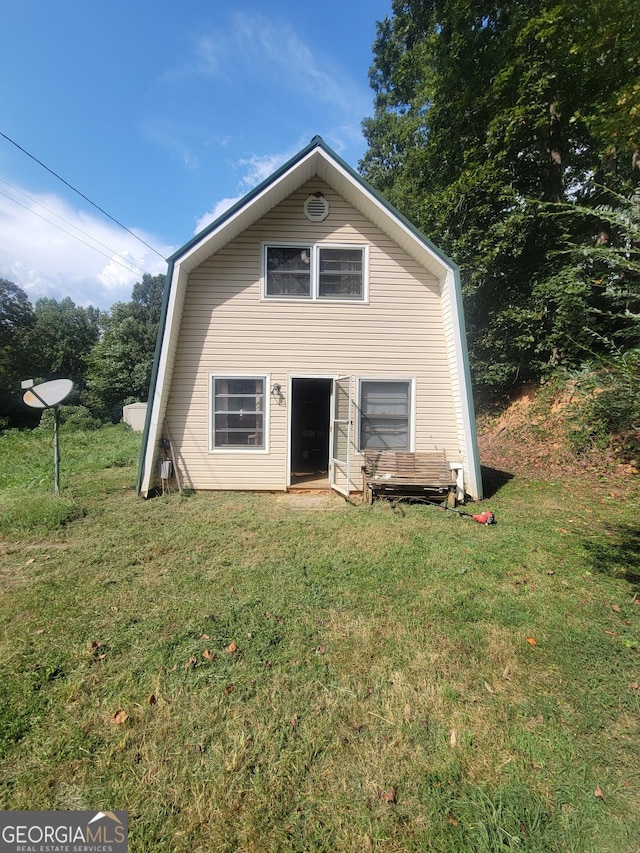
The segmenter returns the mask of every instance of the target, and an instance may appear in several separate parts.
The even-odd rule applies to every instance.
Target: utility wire
[[[0,190],[0,195],[12,201],[19,206],[30,212],[34,215],[42,219],[83,244],[107,258],[112,262],[124,268],[129,272],[133,271],[123,263],[115,259],[113,256],[109,255],[83,240],[35,211]],[[145,273],[145,271],[132,262],[131,265]]]
[[[126,231],[165,261],[167,260],[163,255],[128,228],[108,213],[58,174],[4,133],[0,131],[0,136],[5,139],[59,180],[86,201],[106,216],[117,225]]]
[[[99,240],[81,229],[60,215],[15,186],[0,178],[0,182],[15,192],[23,196],[31,202],[37,205],[50,214],[63,222],[98,245],[103,247],[113,255],[120,257],[126,263],[131,265],[144,274],[148,274],[148,272],[130,260],[124,257],[121,252],[116,251]],[[0,195],[2,195],[65,233],[73,237],[91,248],[95,248],[78,237],[45,217],[42,216],[32,209],[24,205],[12,197],[0,191]]]

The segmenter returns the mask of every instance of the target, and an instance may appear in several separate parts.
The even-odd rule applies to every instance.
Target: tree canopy
[[[12,282],[0,278],[0,427],[28,425],[37,422],[38,413],[28,409],[22,402],[21,379],[41,381],[57,378],[70,378],[74,383],[74,393],[69,402],[86,406],[92,415],[102,420],[120,420],[123,404],[146,399],[152,367],[163,296],[165,277],[145,275],[133,288],[131,302],[117,303],[107,312],[95,308],[78,306],[68,297],[61,299],[41,298],[32,306],[25,292]]]
[[[625,246],[610,218],[585,214],[605,204],[616,206],[620,196],[628,196],[640,175],[640,86],[639,80],[640,7],[636,0],[527,0],[393,0],[391,16],[378,24],[370,82],[375,92],[375,113],[363,123],[369,148],[360,165],[364,176],[461,265],[472,367],[476,388],[485,392],[503,389],[514,382],[539,377],[556,364],[574,365],[621,323],[620,313],[612,310],[610,279],[590,255],[567,252],[568,247]]]
[[[142,280],[134,286],[131,300],[127,303],[115,303],[104,323],[104,334],[90,354],[87,390],[85,401],[92,412],[102,419],[118,421],[122,415],[122,406],[129,402],[146,399],[150,381],[162,304],[165,281],[165,275],[152,276],[145,274]]]

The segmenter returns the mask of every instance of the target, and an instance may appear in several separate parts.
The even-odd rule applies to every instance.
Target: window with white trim
[[[363,301],[366,295],[367,247],[361,245],[316,244],[273,244],[264,246],[264,284],[263,291],[265,298],[352,301]]]
[[[212,400],[212,430],[211,445],[213,449],[265,449],[265,377],[253,377],[211,376]]]
[[[360,412],[359,438],[360,450],[410,450],[411,440],[411,380],[369,380],[361,379],[360,384]]]

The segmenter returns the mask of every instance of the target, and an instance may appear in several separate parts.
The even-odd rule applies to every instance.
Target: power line
[[[8,182],[0,178],[0,182],[15,192],[20,194],[33,203],[37,205],[98,245],[103,247],[113,255],[120,257],[128,264],[144,274],[148,274],[147,271],[132,261],[124,257],[121,252],[116,251],[63,217],[26,193]],[[53,226],[106,257],[105,255],[93,246],[80,239],[75,235],[43,216],[39,214],[31,208],[24,205],[14,198],[0,191],[1,195],[17,204],[29,212],[37,216]]]
[[[108,213],[58,174],[37,158],[4,133],[0,131],[0,136],[5,139],[55,177],[117,225],[126,231],[137,240],[142,243],[161,258],[166,261],[167,260],[163,255],[128,228]]]
[[[102,255],[102,256],[119,265],[129,272],[133,271],[124,264],[90,244],[43,216],[0,190],[0,195],[12,201],[19,206],[30,212],[34,215],[42,219],[83,244]],[[131,265],[145,273],[147,273],[136,265],[132,263]]]

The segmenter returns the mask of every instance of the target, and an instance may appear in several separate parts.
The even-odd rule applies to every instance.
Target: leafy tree
[[[42,298],[36,301],[34,312],[34,324],[24,338],[29,351],[30,376],[44,378],[71,378],[77,386],[82,386],[84,382],[89,354],[100,337],[102,316],[100,311],[92,306],[85,307],[77,306],[68,296],[59,301],[52,298]]]
[[[25,292],[17,285],[0,277],[0,349],[3,350],[12,343],[19,332],[30,327],[33,322],[33,309]]]
[[[90,306],[86,308],[78,306],[68,297],[60,300],[45,298],[38,300],[33,308],[23,290],[11,282],[0,280],[0,419],[4,426],[20,426],[34,423],[38,416],[23,405],[20,381],[24,379],[47,380],[57,378],[71,378],[79,391],[83,387],[88,355],[100,336],[100,311]]]
[[[25,408],[21,402],[21,380],[28,377],[27,362],[24,341],[25,333],[33,326],[34,320],[33,310],[25,292],[15,284],[5,279],[0,279],[0,428],[17,423],[22,420],[19,416]]]
[[[129,402],[146,400],[152,369],[165,283],[165,275],[152,276],[145,274],[142,280],[133,287],[131,302],[125,303],[115,303],[105,321],[104,335],[91,353],[86,395],[84,399],[88,407],[102,419],[120,421],[122,414],[122,406]]]
[[[585,272],[584,263],[556,254],[569,241],[587,246],[617,240],[606,221],[585,217],[578,209],[560,216],[556,206],[569,201],[588,208],[615,201],[617,193],[626,193],[639,177],[640,157],[638,58],[640,7],[634,0],[513,0],[393,0],[391,16],[379,23],[370,80],[375,93],[375,115],[363,123],[369,148],[360,166],[365,176],[461,264],[473,372],[477,389],[486,391],[538,376],[557,363],[576,364],[584,355],[584,347],[609,331],[608,294]]]

